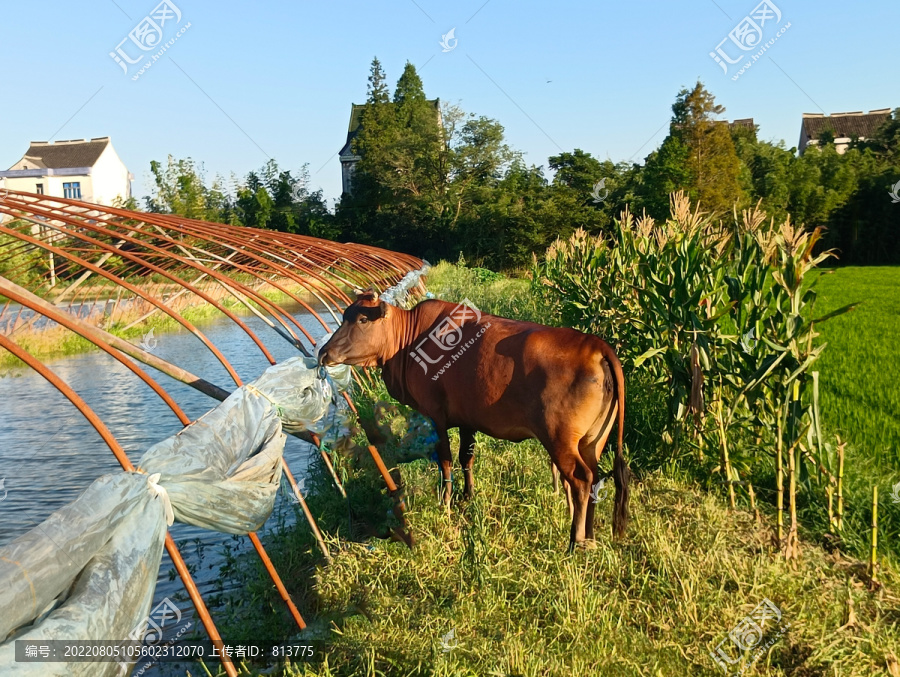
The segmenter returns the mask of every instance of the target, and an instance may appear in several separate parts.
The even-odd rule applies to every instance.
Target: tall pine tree
[[[698,201],[704,210],[719,213],[730,213],[733,208],[744,204],[745,196],[740,183],[741,166],[727,122],[715,118],[725,110],[698,81],[693,88],[680,90],[672,107],[673,113],[669,134],[659,150],[648,156],[644,180],[643,201],[654,216],[661,217],[669,210],[661,208],[668,203],[668,195],[675,190],[685,189],[693,201]]]
[[[371,64],[367,92],[367,103],[374,104],[388,103],[390,100],[390,92],[386,83],[386,78],[380,62],[376,55]]]

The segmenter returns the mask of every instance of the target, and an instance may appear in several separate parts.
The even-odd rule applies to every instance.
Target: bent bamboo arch
[[[156,314],[166,316],[189,332],[221,363],[237,387],[243,382],[221,349],[184,315],[186,309],[203,305],[213,308],[238,326],[272,365],[276,362],[266,343],[285,340],[306,356],[313,353],[317,342],[279,298],[303,308],[328,332],[335,329],[354,289],[372,287],[382,291],[425,264],[420,258],[368,246],[337,243],[308,236],[212,223],[173,215],[146,213],[23,192],[0,189],[0,345],[55,385],[99,431],[106,426],[76,393],[46,365],[16,343],[16,335],[40,325],[60,326],[81,336],[122,363],[160,397],[184,426],[190,422],[175,399],[143,369],[147,366],[191,386],[216,400],[223,400],[231,390],[204,380],[180,365],[170,363],[114,333],[140,325]],[[306,626],[257,536],[249,537],[300,629]],[[222,640],[185,566],[176,567],[212,640]],[[395,500],[398,517],[405,508],[398,488],[375,448],[368,448]],[[284,471],[327,559],[328,550],[286,463]],[[271,331],[261,336],[242,320],[238,307],[258,317]],[[170,536],[166,544],[177,564],[181,559]],[[115,454],[119,443],[104,437]],[[231,663],[223,663],[228,674],[236,674]],[[322,450],[324,463],[332,470],[329,456]],[[318,446],[315,435],[300,435]],[[400,533],[411,544],[407,531]]]

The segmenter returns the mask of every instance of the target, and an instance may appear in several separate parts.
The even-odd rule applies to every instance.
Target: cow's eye
[[[362,324],[367,323],[369,320],[364,316],[360,316],[358,320],[359,323]]]

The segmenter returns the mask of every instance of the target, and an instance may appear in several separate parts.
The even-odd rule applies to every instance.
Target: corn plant
[[[798,485],[810,491],[812,478],[831,482],[819,424],[817,374],[811,369],[825,346],[816,342],[815,323],[826,319],[811,320],[816,291],[808,285],[809,273],[831,254],[812,252],[821,234],[794,227],[788,219],[775,226],[758,207],[735,214],[731,225],[716,221],[692,207],[683,193],[672,196],[670,217],[663,223],[623,213],[609,239],[588,237],[583,231],[555,244],[533,268],[534,289],[554,303],[562,323],[602,336],[616,348],[628,376],[664,390],[668,413],[663,439],[671,444],[676,457],[690,451],[714,473],[720,474],[727,486],[731,505],[735,505],[735,487],[762,460],[780,467],[779,454],[787,456],[791,528],[787,538],[777,537],[790,556],[796,542],[796,496]],[[703,450],[717,450],[712,462]]]

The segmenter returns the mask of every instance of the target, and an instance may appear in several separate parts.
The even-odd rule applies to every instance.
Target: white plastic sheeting
[[[321,379],[313,359],[297,357],[272,367],[253,383],[236,390],[224,402],[179,433],[149,448],[140,460],[137,471],[99,477],[77,500],[57,511],[37,527],[0,549],[0,674],[33,677],[52,675],[99,676],[123,674],[124,668],[116,662],[31,663],[15,661],[15,640],[124,640],[143,631],[152,602],[167,525],[173,520],[231,534],[245,534],[258,529],[271,514],[280,482],[285,437],[281,426],[324,432],[336,391],[349,384],[350,367],[331,367]]]
[[[74,502],[52,514],[45,522],[0,550],[0,638],[24,625],[0,647],[0,674],[36,676],[55,675],[117,675],[117,663],[15,663],[14,639],[38,641],[52,639],[104,640],[125,638],[149,613],[158,572],[166,529],[162,502],[153,498],[148,488],[148,477],[135,473],[125,473],[99,478]]]
[[[344,390],[349,386],[352,372],[350,365],[336,365],[326,369],[328,379],[320,379],[317,375],[318,369],[314,358],[296,357],[269,368],[252,386],[275,404],[285,430],[291,431],[306,430],[319,434],[325,432],[329,426],[329,421],[326,415],[334,402],[336,390]],[[324,345],[324,341],[320,341],[319,346]]]
[[[431,266],[426,260],[421,269],[407,273],[398,283],[388,289],[379,296],[379,299],[394,306],[403,307],[406,303],[407,298],[410,290],[418,284],[422,276],[426,275]]]

